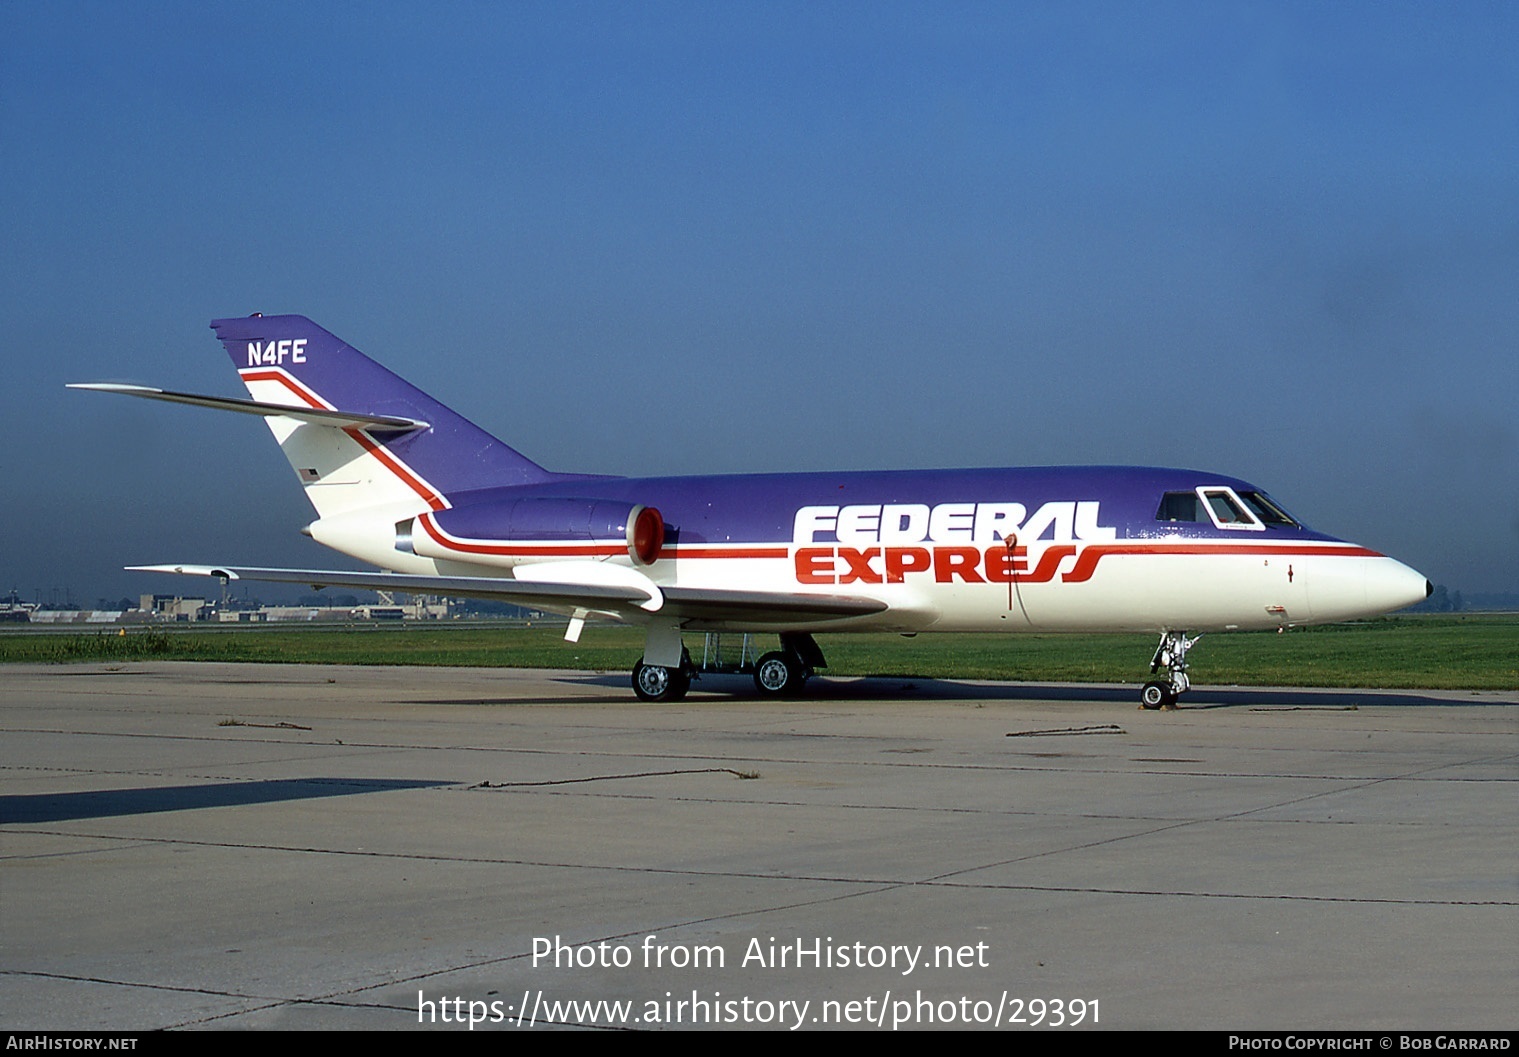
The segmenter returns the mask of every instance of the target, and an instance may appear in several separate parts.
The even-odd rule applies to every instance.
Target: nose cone
[[[1310,590],[1312,612],[1315,622],[1346,620],[1382,615],[1423,601],[1432,591],[1432,586],[1422,574],[1391,558],[1376,556],[1331,558],[1314,566]]]
[[[1391,558],[1382,557],[1368,562],[1365,577],[1366,601],[1369,613],[1387,613],[1413,605],[1426,599],[1433,592],[1433,586],[1426,577],[1409,567]]]

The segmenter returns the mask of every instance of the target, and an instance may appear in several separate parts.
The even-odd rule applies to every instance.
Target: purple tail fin
[[[416,420],[425,428],[386,431],[302,425],[285,418],[269,419],[276,436],[321,515],[390,502],[422,502],[436,510],[449,505],[448,495],[475,489],[546,482],[557,477],[301,315],[257,316],[216,320],[212,324],[254,400]]]

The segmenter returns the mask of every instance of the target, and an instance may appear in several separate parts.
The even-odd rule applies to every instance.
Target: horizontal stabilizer
[[[429,428],[429,423],[406,417],[367,414],[221,397],[173,392],[151,387],[112,383],[73,383],[67,388],[107,392],[268,417],[281,416],[313,424],[338,428],[358,428],[376,432],[405,432]]]

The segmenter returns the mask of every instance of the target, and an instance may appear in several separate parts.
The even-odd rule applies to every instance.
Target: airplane
[[[246,400],[100,382],[71,386],[264,417],[318,516],[301,532],[381,571],[361,572],[176,564],[128,567],[140,571],[498,599],[570,617],[565,639],[576,642],[588,618],[611,618],[645,628],[644,654],[632,671],[632,688],[642,701],[679,701],[697,673],[681,637],[686,632],[777,633],[781,646],[752,665],[754,685],[761,696],[795,695],[826,661],[814,635],[849,632],[1146,632],[1160,635],[1140,697],[1144,708],[1172,707],[1189,686],[1187,654],[1204,632],[1327,623],[1385,613],[1422,601],[1433,589],[1424,575],[1374,550],[1311,530],[1253,483],[1212,473],[1152,467],[1082,466],[628,478],[548,471],[301,315],[254,315],[211,322],[250,396]]]

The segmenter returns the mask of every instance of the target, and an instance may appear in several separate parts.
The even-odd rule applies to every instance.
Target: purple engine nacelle
[[[625,552],[635,565],[647,566],[659,559],[665,540],[665,524],[658,509],[624,501],[560,497],[491,499],[424,514],[397,525],[397,547],[425,557],[470,561],[510,567],[520,561],[548,558],[606,558]]]

